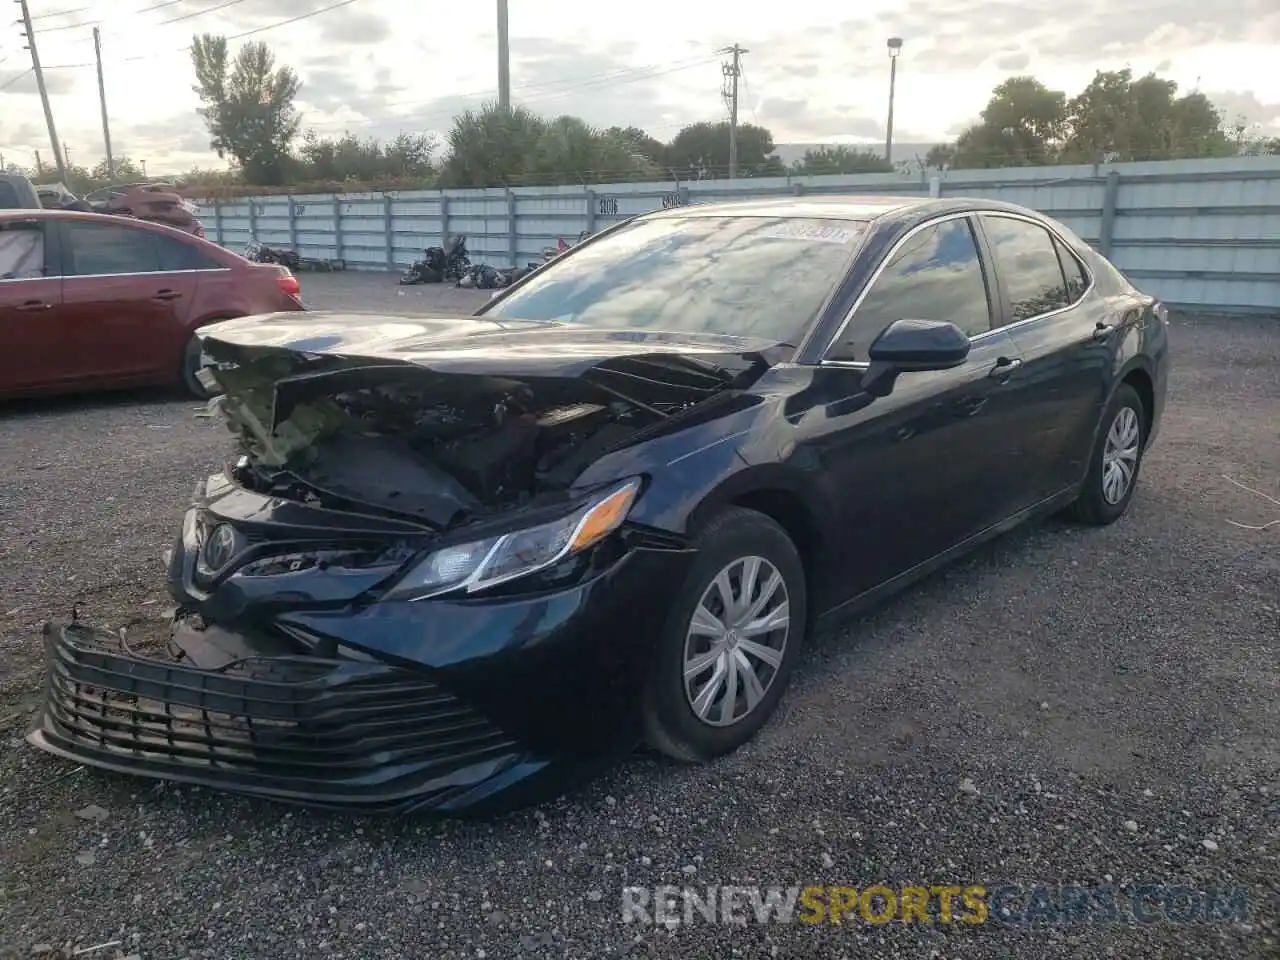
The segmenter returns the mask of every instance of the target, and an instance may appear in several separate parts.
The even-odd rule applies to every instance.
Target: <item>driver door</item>
[[[820,479],[832,503],[839,504],[847,600],[935,558],[1011,515],[1020,483],[1019,400],[1021,355],[1009,335],[999,329],[996,290],[967,215],[929,222],[902,241],[870,285],[830,347],[815,376],[815,397],[823,416],[813,420],[813,434],[806,442],[821,464]],[[859,388],[869,346],[885,327],[902,318],[953,322],[971,337],[971,350],[963,365],[946,370],[900,374],[888,396],[872,397]]]

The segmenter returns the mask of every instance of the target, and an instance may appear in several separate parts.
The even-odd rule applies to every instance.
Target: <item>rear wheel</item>
[[[647,744],[666,755],[687,762],[707,760],[733,751],[752,737],[774,712],[788,682],[807,624],[805,572],[797,550],[785,531],[772,518],[744,508],[730,508],[710,521],[694,541],[699,551],[668,615],[644,698],[644,722]]]
[[[1122,384],[1115,393],[1106,410],[1091,458],[1089,472],[1080,495],[1068,512],[1071,517],[1081,523],[1098,526],[1110,524],[1124,514],[1136,488],[1145,442],[1145,416],[1142,402],[1135,390],[1127,384]]]
[[[182,362],[181,375],[184,388],[195,398],[204,400],[209,399],[212,395],[203,385],[198,378],[197,374],[201,367],[202,346],[200,337],[193,334],[186,344]]]

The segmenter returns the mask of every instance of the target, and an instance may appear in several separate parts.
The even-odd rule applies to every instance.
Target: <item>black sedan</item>
[[[413,319],[371,315],[282,314],[229,321],[205,328],[203,376],[242,448],[239,460],[200,485],[168,559],[169,589],[180,605],[167,652],[145,652],[83,622],[46,628],[50,692],[30,741],[79,763],[332,808],[481,812],[532,801],[642,742],[681,761],[710,761],[749,740],[776,708],[807,636],[819,623],[877,600],[1021,522],[1065,510],[1086,524],[1107,525],[1125,513],[1162,412],[1167,378],[1167,312],[1061,224],[1020,207],[984,201],[852,197],[776,200],[678,209],[636,218],[597,235],[503,291],[474,316]]]

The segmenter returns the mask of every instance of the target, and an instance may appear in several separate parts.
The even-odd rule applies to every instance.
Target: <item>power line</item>
[[[321,8],[270,24],[225,36],[226,41],[235,40],[258,34],[306,20],[354,3],[357,0],[338,0]],[[148,60],[174,52],[186,51],[189,47],[186,45],[172,49],[124,58],[120,62],[135,62]],[[74,69],[96,66],[96,60],[81,63],[51,65],[44,69]]]
[[[0,85],[0,91],[6,89],[33,72],[33,68],[29,67],[20,73],[11,78],[7,81]]]
[[[47,33],[93,26],[102,24],[101,19],[72,24],[41,28],[37,33]],[[174,5],[183,0],[162,0],[162,2],[125,14],[128,18],[145,14]],[[214,8],[198,11],[156,24],[157,26],[209,13],[222,7],[214,7]],[[72,13],[80,11],[65,11],[63,15]],[[44,16],[55,16],[58,14],[47,14]],[[86,10],[91,8],[81,8]]]
[[[75,8],[69,10],[57,11],[36,15],[31,18],[34,21],[50,18],[71,15],[92,10],[93,6],[83,6],[85,7]],[[177,0],[168,0],[168,2],[177,2]]]

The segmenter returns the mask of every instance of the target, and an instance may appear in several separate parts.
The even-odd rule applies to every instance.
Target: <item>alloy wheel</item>
[[[1124,406],[1117,412],[1107,435],[1103,452],[1102,493],[1108,504],[1115,505],[1122,501],[1131,488],[1137,467],[1141,431],[1137,413],[1132,407]]]
[[[741,721],[759,705],[779,671],[790,634],[790,603],[786,582],[775,566],[760,556],[736,559],[721,570],[703,592],[689,623],[684,650],[684,686],[689,705],[700,720],[712,726],[728,726]]]

